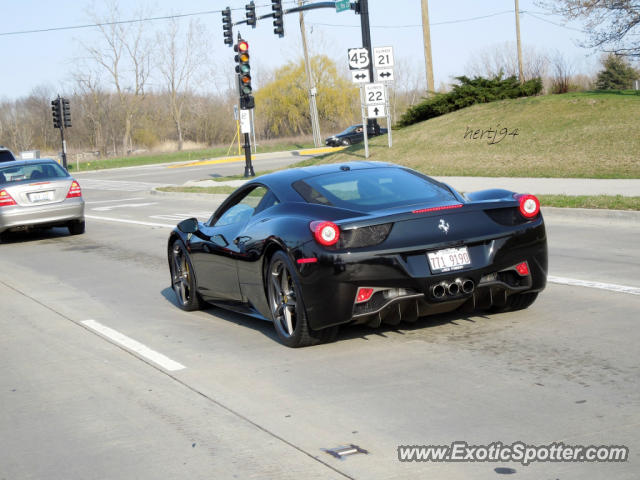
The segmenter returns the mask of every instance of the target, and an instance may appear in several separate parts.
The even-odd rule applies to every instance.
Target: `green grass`
[[[477,105],[404,128],[393,131],[393,147],[388,149],[386,136],[376,137],[370,143],[370,160],[391,162],[408,166],[430,175],[587,178],[640,178],[640,96],[635,91],[613,92],[596,91],[522,98]],[[305,166],[320,163],[334,163],[364,159],[364,144],[359,144],[341,151],[302,161],[294,166]],[[499,142],[488,140],[486,130],[491,128],[511,132],[517,129],[517,136],[507,135]],[[485,130],[484,139],[480,132],[472,139],[475,130]]]
[[[625,197],[620,195],[614,196],[599,195],[597,196],[578,196],[556,195],[537,195],[540,201],[542,206],[554,207],[577,208],[600,209],[625,210],[640,210],[640,197]]]
[[[215,177],[203,179],[203,180],[212,180],[218,182],[223,182],[237,180],[248,180],[251,178],[248,178],[243,175],[231,175],[229,176],[225,176]],[[269,170],[267,171],[255,172],[256,177],[268,174],[273,172],[276,170]]]
[[[228,147],[206,149],[144,155],[139,155],[127,157],[118,157],[99,160],[91,160],[79,163],[79,170],[76,167],[76,163],[72,161],[68,162],[69,171],[78,171],[96,170],[125,167],[176,162],[187,161],[196,161],[227,156]],[[258,146],[257,153],[263,153],[311,148],[313,144],[297,143],[281,143],[262,146]],[[233,147],[228,156],[237,156],[237,150]]]

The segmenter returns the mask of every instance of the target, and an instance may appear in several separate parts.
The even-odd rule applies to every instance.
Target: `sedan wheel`
[[[182,241],[176,240],[172,247],[170,262],[170,268],[172,287],[176,295],[179,307],[186,311],[192,311],[201,309],[203,303],[197,292],[195,279],[191,262],[189,256],[184,247]]]
[[[302,347],[334,340],[339,327],[331,327],[321,330],[313,330],[309,327],[297,277],[292,263],[284,252],[278,251],[272,256],[265,278],[268,301],[277,335],[283,344],[290,347]]]

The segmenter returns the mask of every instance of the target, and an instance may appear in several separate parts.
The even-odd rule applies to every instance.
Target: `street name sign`
[[[364,69],[370,66],[370,62],[369,51],[365,48],[348,48],[348,54],[349,68],[352,70]]]
[[[351,10],[350,9],[350,0],[336,0],[335,4],[336,12],[339,13],[343,11]]]

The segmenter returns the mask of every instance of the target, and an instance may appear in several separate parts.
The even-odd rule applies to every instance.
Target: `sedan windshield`
[[[359,125],[354,125],[347,128],[347,129],[336,135],[345,135],[350,134],[355,132],[357,128],[362,127]]]
[[[26,181],[32,181],[49,180],[59,178],[64,178],[69,176],[65,170],[57,164],[53,163],[48,163],[26,162],[27,163],[4,167],[0,167],[0,185],[4,184],[8,184]]]
[[[371,168],[366,169],[320,175],[295,182],[292,187],[308,202],[364,211],[371,211],[403,205],[410,205],[432,203],[436,202],[440,204],[457,200],[449,189],[434,181],[422,175],[400,168]]]

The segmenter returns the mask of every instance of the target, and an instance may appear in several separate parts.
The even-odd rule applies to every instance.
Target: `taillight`
[[[360,287],[357,292],[356,299],[355,303],[363,303],[369,301],[372,296],[374,292],[374,288],[364,287]]]
[[[525,261],[516,265],[515,268],[519,275],[524,276],[530,275],[529,274],[529,270],[528,263]]]
[[[15,201],[7,191],[3,189],[4,190],[0,190],[0,207],[7,206],[13,206],[18,204]]]
[[[82,194],[80,186],[76,181],[73,181],[71,185],[66,198],[71,198],[82,197]]]
[[[532,218],[538,215],[540,208],[540,203],[538,199],[534,195],[526,194],[515,194],[513,197],[519,201],[519,210],[523,217],[528,218]]]
[[[334,245],[338,242],[340,235],[339,227],[334,223],[327,221],[315,221],[310,223],[310,228],[314,235],[316,241],[323,246],[330,246]]]

